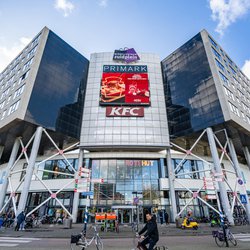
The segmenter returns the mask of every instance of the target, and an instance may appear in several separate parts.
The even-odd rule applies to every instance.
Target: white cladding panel
[[[150,96],[151,106],[144,106],[144,117],[106,117],[106,107],[100,106],[99,102],[101,77],[103,72],[103,65],[125,65],[125,63],[113,61],[113,53],[95,53],[91,55],[88,77],[82,125],[80,142],[81,146],[126,146],[137,146],[141,147],[145,146],[150,147],[165,147],[169,145],[169,138],[168,127],[164,94],[160,61],[159,55],[143,53],[139,53],[140,59],[137,63],[131,63],[131,65],[147,65],[149,82]]]

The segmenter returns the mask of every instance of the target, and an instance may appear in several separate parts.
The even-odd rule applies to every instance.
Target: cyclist
[[[142,230],[137,234],[139,235],[143,235],[141,234],[146,233],[141,237],[143,240],[137,244],[139,249],[148,250],[153,250],[153,248],[156,244],[159,239],[159,235],[156,221],[155,216],[152,216],[152,214],[148,213],[147,212],[146,217],[147,222],[146,224]],[[146,245],[149,244],[149,246],[147,249]]]

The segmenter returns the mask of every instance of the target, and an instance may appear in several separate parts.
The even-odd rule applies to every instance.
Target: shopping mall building
[[[1,159],[0,174],[1,180],[0,208],[2,213],[12,208],[16,213],[24,209],[29,213],[35,212],[41,216],[61,208],[75,221],[82,222],[82,213],[87,206],[90,212],[115,211],[121,223],[131,223],[136,213],[142,223],[146,211],[158,212],[167,210],[172,221],[178,214],[185,214],[191,210],[196,217],[208,217],[212,213],[223,211],[233,222],[233,213],[238,205],[249,217],[250,211],[248,193],[250,196],[250,82],[228,55],[204,29],[199,33],[163,60],[156,54],[139,52],[135,49],[115,49],[111,52],[94,53],[87,59],[51,31],[45,27],[33,40],[6,68],[0,75],[0,149]]]

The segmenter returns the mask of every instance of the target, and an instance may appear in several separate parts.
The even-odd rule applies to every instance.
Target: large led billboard
[[[148,75],[147,70],[147,66],[143,65],[103,65],[103,72],[101,81],[100,98],[100,104],[105,105],[115,105],[119,104],[128,105],[150,105],[150,96]]]

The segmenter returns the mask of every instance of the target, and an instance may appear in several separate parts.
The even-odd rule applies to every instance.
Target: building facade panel
[[[80,143],[82,147],[92,147],[96,146],[100,147],[104,146],[135,147],[165,147],[169,145],[166,113],[162,111],[165,110],[165,106],[161,73],[160,61],[159,57],[153,54],[140,54],[140,60],[137,62],[130,65],[133,67],[143,65],[147,65],[147,72],[149,81],[150,95],[150,105],[143,106],[144,112],[144,117],[106,117],[106,106],[100,106],[100,96],[101,80],[103,72],[103,65],[125,66],[127,67],[131,66],[113,61],[113,53],[96,53],[91,55],[85,103],[82,124],[81,138]],[[121,107],[127,108],[129,105],[120,106]]]

